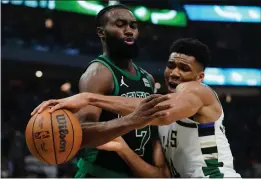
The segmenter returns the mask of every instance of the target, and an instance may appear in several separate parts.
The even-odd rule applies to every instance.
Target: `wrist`
[[[126,154],[126,152],[127,154],[130,149],[127,144],[125,145],[121,148],[121,149],[116,151],[116,153],[120,156],[125,156]]]
[[[98,95],[93,93],[86,92],[82,93],[85,95],[83,97],[88,104],[92,105],[92,103],[94,103],[99,100]]]
[[[135,121],[133,121],[132,117],[133,119],[133,115],[132,114],[128,114],[130,115],[124,116],[124,117],[126,121],[126,127],[129,131],[137,129],[137,125]]]
[[[94,105],[94,107],[96,103],[101,101],[102,100],[101,95],[96,94],[92,93],[86,93],[86,97],[85,95],[86,99],[87,101],[88,99],[88,103],[91,105]]]
[[[90,101],[91,94],[87,92],[83,92],[82,94],[81,92],[82,98],[86,101]]]

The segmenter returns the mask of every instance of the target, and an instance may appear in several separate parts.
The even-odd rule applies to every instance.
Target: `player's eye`
[[[176,66],[177,65],[173,62],[168,62],[167,67],[170,69],[174,69]]]
[[[137,29],[138,27],[138,23],[136,22],[132,22],[131,21],[130,26],[132,29]]]
[[[190,68],[187,66],[182,65],[181,68],[182,71],[186,72],[190,71]]]
[[[115,25],[116,23],[116,26],[121,27],[122,27],[127,24],[123,21],[121,20],[117,20],[119,21],[116,21]]]

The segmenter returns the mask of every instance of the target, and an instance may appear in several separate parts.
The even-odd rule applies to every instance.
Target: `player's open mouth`
[[[175,92],[176,88],[178,84],[176,83],[168,83],[168,91],[171,92]]]
[[[124,41],[126,43],[129,45],[135,44],[133,43],[135,42],[134,38],[125,38]]]

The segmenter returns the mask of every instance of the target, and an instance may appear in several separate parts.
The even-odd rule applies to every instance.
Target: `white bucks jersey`
[[[163,126],[159,126],[159,134],[166,158],[169,164],[171,172],[173,177],[183,177],[181,178],[198,177],[220,178],[227,177],[240,177],[233,168],[233,158],[228,141],[225,135],[224,127],[223,127],[222,123],[224,116],[223,109],[222,114],[218,120],[212,123],[204,124],[200,124],[190,119],[185,119],[177,121],[169,125]]]

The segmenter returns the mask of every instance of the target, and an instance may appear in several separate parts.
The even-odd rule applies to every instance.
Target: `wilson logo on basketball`
[[[67,127],[66,123],[67,123],[65,116],[62,114],[60,115],[56,115],[56,119],[59,125],[59,131],[60,145],[59,152],[65,152],[66,148],[66,141],[65,139],[67,134],[69,133]]]
[[[38,132],[34,133],[34,138],[37,139],[42,139],[50,137],[49,132],[50,131],[40,131],[42,132]]]

